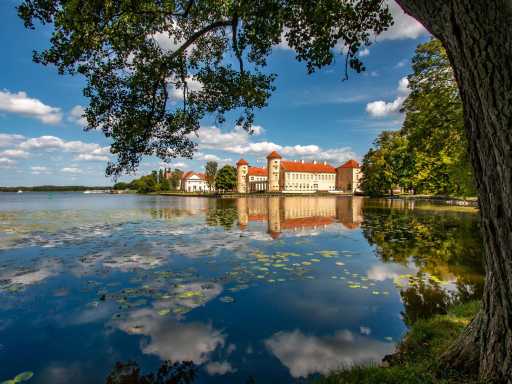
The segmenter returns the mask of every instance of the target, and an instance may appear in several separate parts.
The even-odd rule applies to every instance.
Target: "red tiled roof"
[[[341,222],[341,225],[346,228],[352,230],[352,229],[356,229],[360,227],[360,224],[357,223]]]
[[[196,172],[192,171],[188,171],[182,176],[182,180],[185,180],[190,178],[195,175],[199,177],[200,179],[205,180],[206,180],[206,177],[204,173]]]
[[[360,168],[360,167],[359,163],[355,160],[351,159],[339,167],[337,168]]]
[[[263,168],[255,167],[249,167],[248,174],[250,176],[267,176],[267,169]]]
[[[314,227],[322,225],[328,225],[334,223],[334,218],[330,217],[326,217],[320,216],[316,217],[314,216],[312,217],[298,218],[282,220],[281,225],[281,229],[290,229],[310,227]]]
[[[236,164],[237,166],[244,165],[248,165],[248,162],[246,160],[242,158],[242,159],[239,160]]]
[[[283,157],[280,154],[275,151],[272,151],[267,157],[267,159],[280,159]]]
[[[286,171],[297,172],[322,173],[334,173],[336,172],[335,168],[328,164],[318,163],[307,163],[287,161],[282,161],[281,164],[282,168]]]
[[[248,220],[251,221],[265,221],[268,219],[268,215],[264,214],[254,214],[252,215],[248,215]]]

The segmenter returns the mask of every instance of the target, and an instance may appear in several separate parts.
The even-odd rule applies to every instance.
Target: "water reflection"
[[[357,229],[363,220],[362,213],[363,198],[359,197],[349,198],[319,197],[298,197],[241,198],[236,200],[239,227],[245,230],[250,222],[267,222],[267,232],[273,239],[277,239],[284,231],[303,235],[312,234],[316,231],[326,230],[329,225],[340,224],[347,229]]]
[[[111,196],[91,198],[64,196],[61,203],[55,198],[48,203],[28,193],[14,199],[39,199],[10,211],[0,202],[0,227],[11,229],[0,240],[0,381],[30,369],[35,372],[34,383],[74,382],[79,383],[101,382],[116,383],[186,383],[169,373],[179,367],[173,362],[186,362],[198,382],[211,383],[257,381],[291,383],[341,366],[380,360],[415,320],[446,311],[447,305],[455,300],[465,300],[481,296],[483,276],[477,215],[469,211],[409,202],[339,197],[284,197],[227,199],[175,198],[152,196]],[[59,346],[48,351],[47,344]],[[75,348],[80,337],[82,348]]]
[[[190,384],[194,382],[197,375],[197,367],[191,362],[177,362],[173,363],[169,361],[164,362],[159,368],[156,373],[142,374],[141,369],[136,362],[131,361],[126,363],[118,362],[112,370],[105,382],[107,384]]]
[[[366,336],[359,335],[347,330],[340,330],[331,335],[321,337],[305,334],[298,329],[291,332],[278,332],[264,342],[266,346],[289,370],[292,377],[297,378],[305,378],[314,373],[326,374],[333,370],[358,364],[376,362],[394,349],[394,343],[379,341]]]
[[[431,210],[415,209],[415,204],[393,200],[369,201],[363,208],[364,221],[361,226],[363,233],[369,244],[375,246],[375,253],[386,264],[374,267],[368,274],[385,278],[396,278],[399,271],[414,268],[416,272],[420,271],[428,276],[435,276],[437,283],[441,282],[462,300],[480,298],[482,294],[484,273],[482,259],[482,243],[480,238],[479,223],[475,216],[471,221],[464,212],[448,212],[431,205]]]
[[[149,336],[149,340],[145,342],[141,347],[143,353],[157,355],[161,360],[180,361],[190,361],[196,364],[202,364],[210,360],[210,356],[213,351],[224,346],[226,336],[220,331],[213,328],[211,324],[205,324],[197,322],[187,323],[181,323],[170,317],[163,317],[153,310],[147,309],[136,310],[129,314],[127,319],[119,322],[118,327],[127,333]]]

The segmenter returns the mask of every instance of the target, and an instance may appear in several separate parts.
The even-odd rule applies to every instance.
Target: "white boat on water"
[[[24,192],[22,190],[18,190],[17,193],[20,194]]]

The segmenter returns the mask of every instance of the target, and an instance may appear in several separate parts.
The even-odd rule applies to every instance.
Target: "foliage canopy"
[[[360,47],[371,43],[370,38],[386,29],[393,22],[388,7],[380,0],[325,0],[312,2],[308,0],[202,0],[117,0],[107,1],[23,0],[17,11],[27,28],[33,28],[37,22],[54,26],[50,48],[34,53],[34,60],[45,65],[54,64],[61,74],[82,74],[88,81],[83,93],[90,101],[85,113],[89,129],[101,129],[112,141],[111,152],[117,156],[117,161],[108,165],[106,174],[115,176],[135,170],[143,155],[156,155],[166,162],[175,157],[191,157],[194,149],[193,135],[206,115],[213,114],[218,122],[223,122],[227,111],[240,110],[237,124],[251,131],[255,109],[265,107],[273,89],[274,74],[262,71],[272,48],[283,39],[295,50],[297,59],[305,62],[309,73],[333,62],[336,53],[346,52],[345,78],[349,67],[359,72],[365,69],[357,54]]]
[[[225,165],[218,172],[215,179],[215,185],[217,190],[226,191],[230,191],[235,189],[237,180],[236,179],[236,170],[233,166]]]
[[[434,39],[417,47],[412,63],[413,72],[408,78],[411,92],[404,103],[405,120],[400,131],[394,132],[383,132],[375,142],[375,148],[370,150],[364,157],[362,169],[365,176],[362,183],[363,190],[370,195],[383,195],[397,185],[421,193],[467,196],[476,194],[472,169],[468,153],[468,145],[464,130],[463,109],[456,82],[446,53],[439,40]]]

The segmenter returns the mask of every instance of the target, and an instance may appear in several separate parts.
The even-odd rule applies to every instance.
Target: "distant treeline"
[[[24,192],[71,192],[75,191],[96,190],[108,190],[113,187],[107,186],[59,186],[47,185],[43,185],[39,186],[28,187],[24,186],[14,187],[0,187],[0,192],[16,192],[20,190]]]

